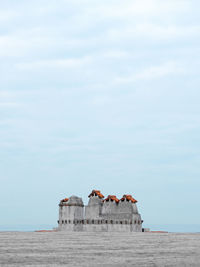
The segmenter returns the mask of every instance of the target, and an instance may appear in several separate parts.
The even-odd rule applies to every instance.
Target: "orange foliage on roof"
[[[133,203],[137,203],[137,200],[132,197],[132,195],[123,195],[123,196],[120,200],[124,201],[125,199],[129,201],[129,200]]]
[[[104,195],[99,191],[101,190],[92,190],[92,191],[88,197],[94,196],[96,194],[98,196],[100,197],[98,198],[104,198]]]
[[[68,200],[68,198],[64,198],[66,199],[62,199],[61,202],[67,202]]]
[[[108,195],[108,197],[103,201],[107,201],[112,200],[116,202],[117,204],[119,201],[119,199],[114,195]]]

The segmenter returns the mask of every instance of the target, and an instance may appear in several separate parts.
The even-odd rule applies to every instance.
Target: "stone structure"
[[[106,199],[99,190],[93,190],[89,196],[89,200],[88,205],[84,207],[82,199],[76,196],[71,196],[70,198],[66,198],[60,201],[59,206],[59,213],[58,230],[75,231],[109,231],[107,232],[113,231],[120,232],[118,231],[131,232],[142,232],[142,221],[136,205],[137,201],[130,195],[125,195],[120,199],[113,195],[109,195]]]

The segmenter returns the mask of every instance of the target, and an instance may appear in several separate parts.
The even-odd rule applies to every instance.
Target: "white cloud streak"
[[[77,68],[82,67],[88,64],[91,60],[92,59],[88,56],[89,57],[77,58],[62,59],[50,60],[42,60],[33,62],[25,63],[18,63],[16,67],[21,70],[29,70],[33,69],[50,68]]]
[[[115,83],[130,83],[142,80],[148,80],[152,79],[161,78],[170,75],[184,74],[185,72],[185,70],[183,66],[182,65],[175,62],[165,62],[165,63],[158,66],[151,66],[146,69],[144,69],[141,71],[126,77],[117,77],[115,81]]]

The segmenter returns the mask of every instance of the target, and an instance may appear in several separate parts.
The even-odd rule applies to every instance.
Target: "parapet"
[[[104,197],[102,193],[101,194],[100,190],[92,190],[92,191],[88,197],[91,198],[89,197],[97,196],[101,199],[105,198]]]
[[[103,201],[106,202],[110,202],[108,201],[119,203],[119,199],[114,195],[108,195],[108,197]]]
[[[123,195],[123,197],[119,200],[124,201],[129,201],[133,203],[137,203],[137,200],[132,197],[132,195]]]
[[[79,206],[84,207],[84,205],[82,199],[82,198],[75,196],[71,196],[70,198],[66,198],[60,201],[59,207],[60,206]]]
[[[81,197],[73,196],[65,198],[60,201],[59,218],[58,222],[59,224],[59,230],[76,231],[115,231],[142,232],[142,220],[140,215],[137,209],[137,200],[132,197],[132,195],[125,194],[122,198],[118,199],[116,195],[108,195],[104,200],[104,197],[100,190],[92,190],[88,197],[89,197],[89,203],[85,208]]]

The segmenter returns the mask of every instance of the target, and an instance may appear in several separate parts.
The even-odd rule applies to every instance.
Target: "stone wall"
[[[88,232],[95,231],[101,231],[110,232],[114,231],[129,232],[135,231],[133,232],[141,232],[142,230],[142,225],[137,222],[127,221],[126,220],[122,221],[106,220],[72,220],[74,221],[68,220],[64,220],[61,222],[59,222],[59,230],[76,231],[84,231]]]
[[[101,199],[97,196],[92,196],[90,197],[88,205],[84,207],[82,199],[75,196],[73,196],[68,199],[62,200],[59,205],[59,213],[58,228],[59,230],[74,231],[84,231],[88,232],[93,231],[103,231],[110,232],[114,231],[125,232],[142,232],[142,222],[140,214],[138,212],[136,204],[126,200],[120,201],[107,200],[107,201]]]

